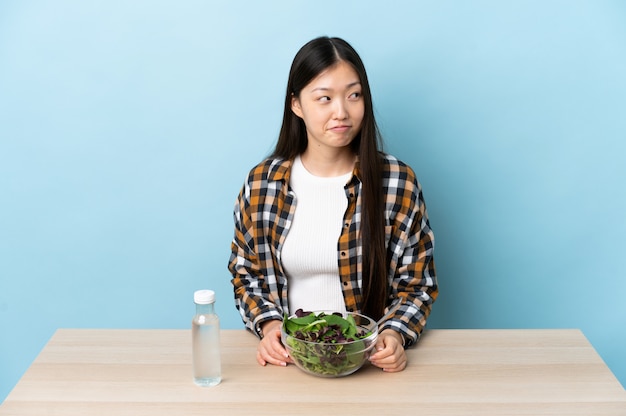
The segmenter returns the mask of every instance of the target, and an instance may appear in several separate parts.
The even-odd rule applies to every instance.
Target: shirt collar
[[[276,159],[271,162],[271,165],[268,174],[268,181],[283,181],[288,182],[291,170],[291,166],[293,162],[293,160]]]
[[[286,160],[284,159],[275,159],[272,163],[270,169],[268,173],[268,181],[283,181],[286,183],[288,183],[290,177],[292,164],[293,164],[293,159]],[[354,182],[357,183],[361,181],[360,164],[358,157],[357,158],[352,177],[348,182],[349,184]]]

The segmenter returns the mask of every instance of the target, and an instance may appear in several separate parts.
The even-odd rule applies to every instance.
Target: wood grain
[[[0,415],[62,415],[66,416],[115,415],[156,416],[165,415],[371,415],[419,414],[429,415],[626,415],[626,392],[581,332],[577,330],[427,330],[417,346],[408,350],[409,367],[401,373],[387,374],[370,365],[347,377],[334,379],[319,378],[305,374],[295,367],[258,366],[255,359],[257,339],[243,330],[223,330],[221,335],[223,380],[217,387],[203,388],[193,385],[191,373],[191,333],[185,330],[113,330],[59,329],[1,406]]]

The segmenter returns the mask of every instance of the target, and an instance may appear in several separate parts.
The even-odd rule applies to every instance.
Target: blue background
[[[1,1],[0,11],[0,401],[6,396],[58,327],[139,328],[188,328],[193,311],[192,292],[200,287],[217,290],[217,307],[224,328],[243,328],[233,304],[227,263],[232,232],[231,208],[248,169],[271,150],[277,136],[288,69],[294,54],[309,39],[324,34],[345,37],[360,53],[368,68],[378,120],[386,139],[386,149],[413,166],[422,183],[436,239],[436,254],[441,294],[428,325],[433,328],[580,328],[624,386],[626,382],[626,266],[624,260],[626,222],[626,4],[621,1],[360,1],[270,2],[214,1]]]

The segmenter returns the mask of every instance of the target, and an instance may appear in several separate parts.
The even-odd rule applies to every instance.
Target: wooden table
[[[202,388],[194,385],[191,377],[190,330],[80,330],[62,329],[57,331],[0,408],[0,415],[61,415],[65,416],[116,415],[300,415],[407,415],[626,415],[626,392],[579,330],[427,330],[417,346],[408,350],[409,367],[401,373],[387,374],[370,365],[347,377],[335,379],[319,378],[305,374],[295,367],[260,366],[255,362],[256,338],[243,330],[222,330],[222,354],[223,382],[216,387]]]

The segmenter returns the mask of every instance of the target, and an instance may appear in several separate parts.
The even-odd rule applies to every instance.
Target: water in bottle
[[[193,363],[193,377],[196,384],[203,387],[210,386],[215,386],[221,382],[220,344],[219,339],[220,332],[219,319],[214,309],[215,293],[210,290],[199,290],[194,293],[194,302],[196,305],[196,313],[192,321],[192,341]]]

